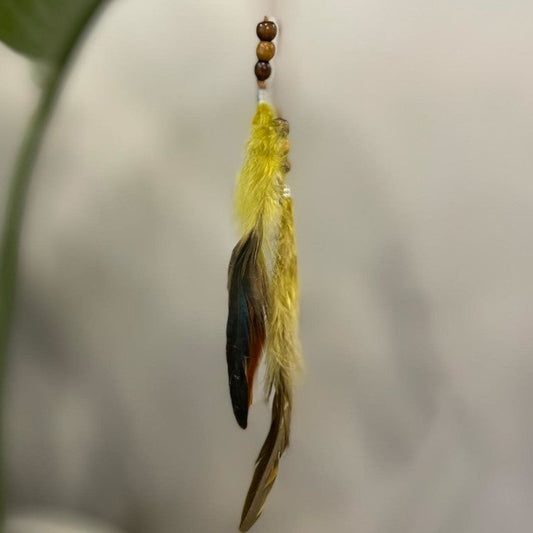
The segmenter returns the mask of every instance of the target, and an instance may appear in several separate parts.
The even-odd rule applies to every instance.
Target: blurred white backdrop
[[[228,1],[114,0],[98,22],[74,65],[35,172],[24,235],[17,314],[11,352],[7,419],[10,505],[13,514],[41,509],[63,509],[106,520],[128,533],[235,532],[256,456],[268,428],[269,410],[258,398],[245,433],[234,422],[228,395],[225,364],[226,267],[237,236],[231,217],[233,188],[255,104],[254,76],[255,25],[265,13],[277,16],[283,28],[275,64],[274,97],[281,114],[291,122],[291,179],[295,201],[302,298],[301,332],[307,367],[297,390],[292,443],[265,511],[253,531],[295,533],[523,533],[533,524],[532,323],[533,131],[533,3],[524,1],[320,1],[286,0],[271,10],[268,2]],[[0,47],[0,193],[2,197],[23,129],[37,95],[26,60]]]

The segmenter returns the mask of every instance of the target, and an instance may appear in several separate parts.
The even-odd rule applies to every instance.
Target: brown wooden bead
[[[267,41],[260,41],[257,46],[256,52],[257,58],[261,61],[270,61],[274,57],[276,49],[274,43]]]
[[[258,38],[262,41],[272,41],[276,37],[277,33],[277,28],[275,23],[271,21],[262,21],[257,26],[256,31]]]
[[[266,61],[258,61],[255,66],[255,75],[258,81],[264,81],[266,80],[270,77],[271,73],[271,69],[272,71],[270,64]]]

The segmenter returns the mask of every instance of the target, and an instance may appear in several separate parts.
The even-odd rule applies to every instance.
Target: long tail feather
[[[289,444],[292,401],[293,375],[301,366],[301,355],[297,332],[298,304],[297,260],[294,236],[292,202],[291,197],[283,197],[281,201],[282,209],[279,231],[277,257],[269,289],[267,347],[267,395],[274,387],[275,391],[272,408],[272,419],[270,429],[257,460],[254,475],[243,508],[240,527],[240,531],[248,531],[260,516],[269,493],[277,476],[279,460]]]
[[[247,427],[248,408],[252,401],[253,379],[262,353],[265,337],[266,274],[261,249],[262,236],[257,232],[252,231],[235,246],[230,261],[228,276],[229,308],[227,326],[227,342],[226,349],[230,394],[234,413],[238,423],[243,429]]]
[[[273,400],[272,411],[272,419],[270,429],[256,462],[255,472],[244,504],[239,529],[243,532],[248,531],[258,519],[262,512],[268,495],[277,476],[280,458],[289,444],[290,424],[292,405],[292,394],[289,388],[280,383]]]

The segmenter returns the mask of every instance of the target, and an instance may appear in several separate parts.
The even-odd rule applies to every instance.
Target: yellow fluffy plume
[[[279,200],[283,187],[284,165],[289,148],[286,134],[276,118],[272,107],[264,102],[260,102],[252,123],[251,135],[248,143],[244,163],[238,179],[235,202],[235,211],[240,224],[242,234],[246,235],[255,228],[260,228],[267,241],[275,233],[280,212],[280,204]]]
[[[266,386],[267,394],[273,388],[277,388],[282,382],[291,390],[294,373],[301,368],[302,364],[301,350],[298,335],[298,281],[296,248],[294,232],[293,207],[292,198],[283,197],[281,201],[281,213],[276,258],[269,291],[269,299],[267,311],[268,321],[267,331]]]

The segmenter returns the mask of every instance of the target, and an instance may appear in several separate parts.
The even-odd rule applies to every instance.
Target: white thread
[[[257,92],[257,103],[267,102],[266,101],[266,89],[258,87]]]

